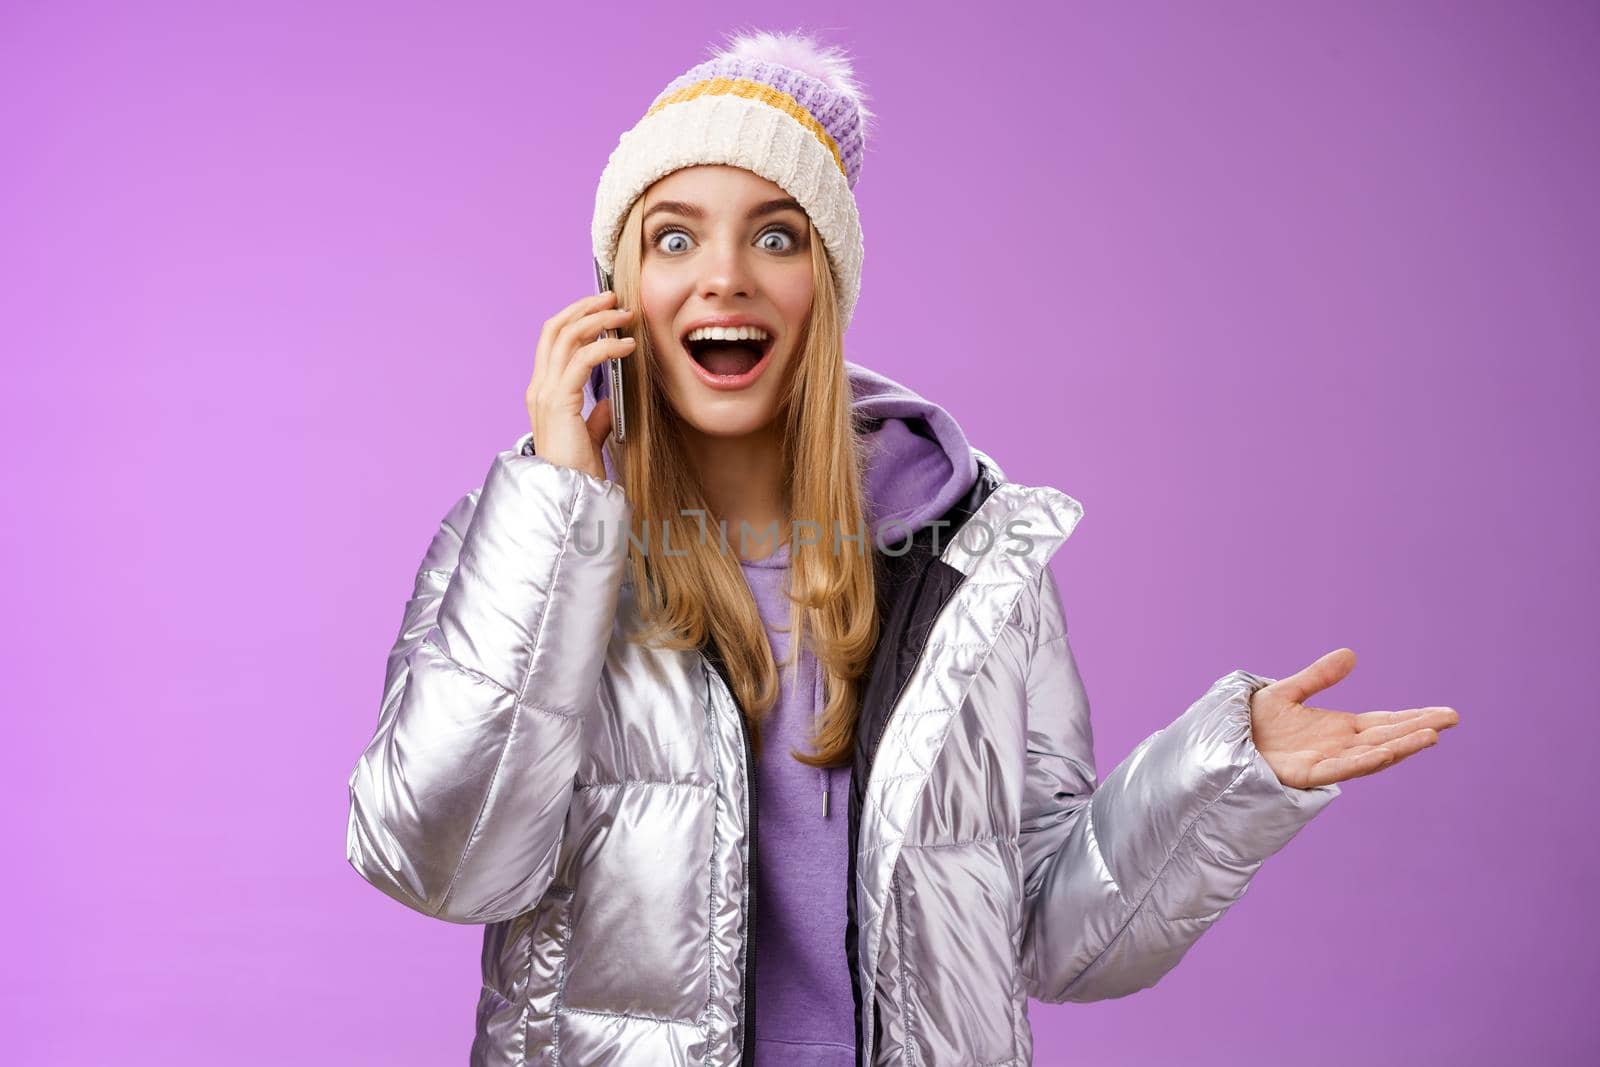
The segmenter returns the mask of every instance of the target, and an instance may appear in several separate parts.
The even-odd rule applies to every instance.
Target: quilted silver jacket
[[[483,484],[452,506],[424,555],[389,662],[376,733],[349,776],[348,860],[366,881],[411,908],[444,921],[485,925],[473,1065],[750,1065],[751,975],[761,956],[752,938],[759,802],[752,785],[750,739],[714,650],[646,650],[620,637],[636,608],[624,562],[629,508],[621,486],[513,449],[497,454]],[[878,553],[883,630],[863,700],[850,803],[847,956],[856,994],[858,1064],[998,1067],[1032,1063],[1029,997],[1054,1002],[1120,997],[1155,984],[1244,892],[1255,870],[1340,792],[1336,785],[1301,791],[1281,785],[1250,739],[1249,695],[1270,680],[1241,670],[1226,675],[1096,784],[1089,710],[1049,562],[1082,515],[1080,504],[1057,490],[1011,483],[978,451],[980,475],[967,500],[896,553]]]

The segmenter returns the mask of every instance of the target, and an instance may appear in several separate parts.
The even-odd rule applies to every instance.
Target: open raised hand
[[[1458,724],[1460,715],[1451,707],[1423,707],[1396,711],[1344,712],[1309,706],[1302,701],[1342,680],[1356,664],[1355,652],[1343,647],[1326,654],[1297,673],[1258,690],[1251,700],[1252,740],[1283,785],[1307,789],[1372,774],[1437,743],[1440,732]]]

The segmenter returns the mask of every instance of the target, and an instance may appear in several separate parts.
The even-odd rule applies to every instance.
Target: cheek
[[[795,279],[777,294],[777,299],[785,319],[792,329],[802,324],[810,313],[815,287],[808,269],[803,279]]]
[[[645,273],[640,278],[640,304],[646,327],[657,344],[670,337],[674,315],[681,301],[662,280]]]

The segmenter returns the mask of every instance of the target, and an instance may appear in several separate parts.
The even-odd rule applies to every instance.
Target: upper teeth
[[[751,340],[764,341],[768,339],[768,334],[762,328],[750,326],[730,327],[713,327],[694,328],[685,338],[686,341],[702,340]]]

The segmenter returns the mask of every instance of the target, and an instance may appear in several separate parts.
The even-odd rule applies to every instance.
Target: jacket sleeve
[[[462,498],[446,515],[419,568],[397,639],[389,655],[377,730],[349,776],[348,861],[365,880],[415,910],[456,923],[489,923],[513,916],[537,903],[552,879],[578,763],[582,720],[594,702],[615,616],[625,560],[629,510],[621,485],[514,450],[498,454],[483,485]]]
[[[1029,995],[1048,1002],[1089,1001],[1121,997],[1153,985],[1176,965],[1201,934],[1243,895],[1255,871],[1340,792],[1337,784],[1301,790],[1283,785],[1251,741],[1250,695],[1272,681],[1239,669],[1223,677],[1171,724],[1145,740],[1096,787],[1089,705],[1070,645],[1059,592],[1047,566],[1037,587],[1039,612],[1027,679],[1027,767],[1020,838],[1025,880],[1023,971]]]

